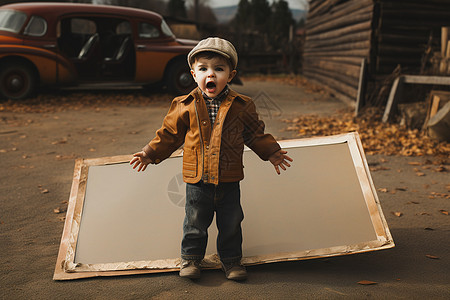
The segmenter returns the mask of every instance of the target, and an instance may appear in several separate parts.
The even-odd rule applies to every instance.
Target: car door
[[[34,63],[38,65],[38,67],[41,79],[41,82],[48,84],[56,83],[57,77],[57,65],[56,52],[57,48],[55,35],[53,30],[49,26],[46,20],[42,17],[34,15],[29,18],[29,19],[23,31],[23,44],[27,46],[39,48],[46,50],[38,54],[42,57],[42,63],[37,57]]]
[[[173,37],[170,31],[166,33],[161,29],[162,25],[145,20],[140,20],[137,25],[137,34],[135,43],[136,51],[136,76],[135,81],[141,83],[152,83],[161,81],[163,79],[166,66],[169,61],[179,54],[170,51],[170,47],[174,45]]]
[[[76,70],[78,82],[90,82],[101,81],[100,73],[101,65],[100,39],[95,17],[87,16],[81,14],[72,14],[61,19],[58,25],[60,31],[57,40],[58,49],[59,53],[69,60],[73,65]]]

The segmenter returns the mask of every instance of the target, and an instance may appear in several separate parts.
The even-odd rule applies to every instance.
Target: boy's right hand
[[[141,151],[134,154],[132,155],[134,156],[132,160],[130,161],[130,165],[133,165],[133,169],[139,168],[136,170],[139,171],[146,171],[144,170],[148,167],[146,166],[152,162],[145,152],[143,151]]]

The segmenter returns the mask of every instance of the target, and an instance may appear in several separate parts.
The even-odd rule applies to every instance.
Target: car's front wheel
[[[196,84],[190,72],[189,66],[187,64],[185,59],[178,59],[172,62],[168,67],[166,71],[165,80],[166,85],[169,91],[177,95],[188,94],[192,89],[196,87]]]
[[[0,97],[13,100],[18,100],[27,98],[32,95],[35,89],[37,80],[32,68],[25,64],[20,62],[16,63],[8,63],[0,65]]]

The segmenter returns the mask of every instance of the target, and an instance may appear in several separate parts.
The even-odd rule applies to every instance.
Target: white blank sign
[[[380,207],[357,133],[352,133],[338,136],[285,141],[279,143],[294,160],[291,167],[280,175],[276,174],[272,165],[259,159],[251,150],[244,152],[245,178],[241,183],[241,200],[245,217],[243,224],[243,261],[245,265],[347,254],[391,248],[394,244]],[[137,173],[128,163],[130,156],[113,157],[77,161],[69,206],[54,278],[58,280],[100,276],[173,271],[178,269],[184,216],[185,184],[182,180],[181,171],[182,156],[177,154],[158,165],[150,165],[145,172]],[[209,231],[207,255],[203,263],[204,268],[218,268],[219,264],[215,246],[217,232],[214,220]]]

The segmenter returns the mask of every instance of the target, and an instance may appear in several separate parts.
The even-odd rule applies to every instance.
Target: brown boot
[[[223,263],[222,261],[222,269],[225,273],[227,279],[232,280],[239,281],[247,279],[247,272],[245,268],[240,262],[228,263]]]
[[[196,279],[200,278],[201,275],[200,260],[188,260],[182,259],[181,262],[179,276],[187,278]]]

